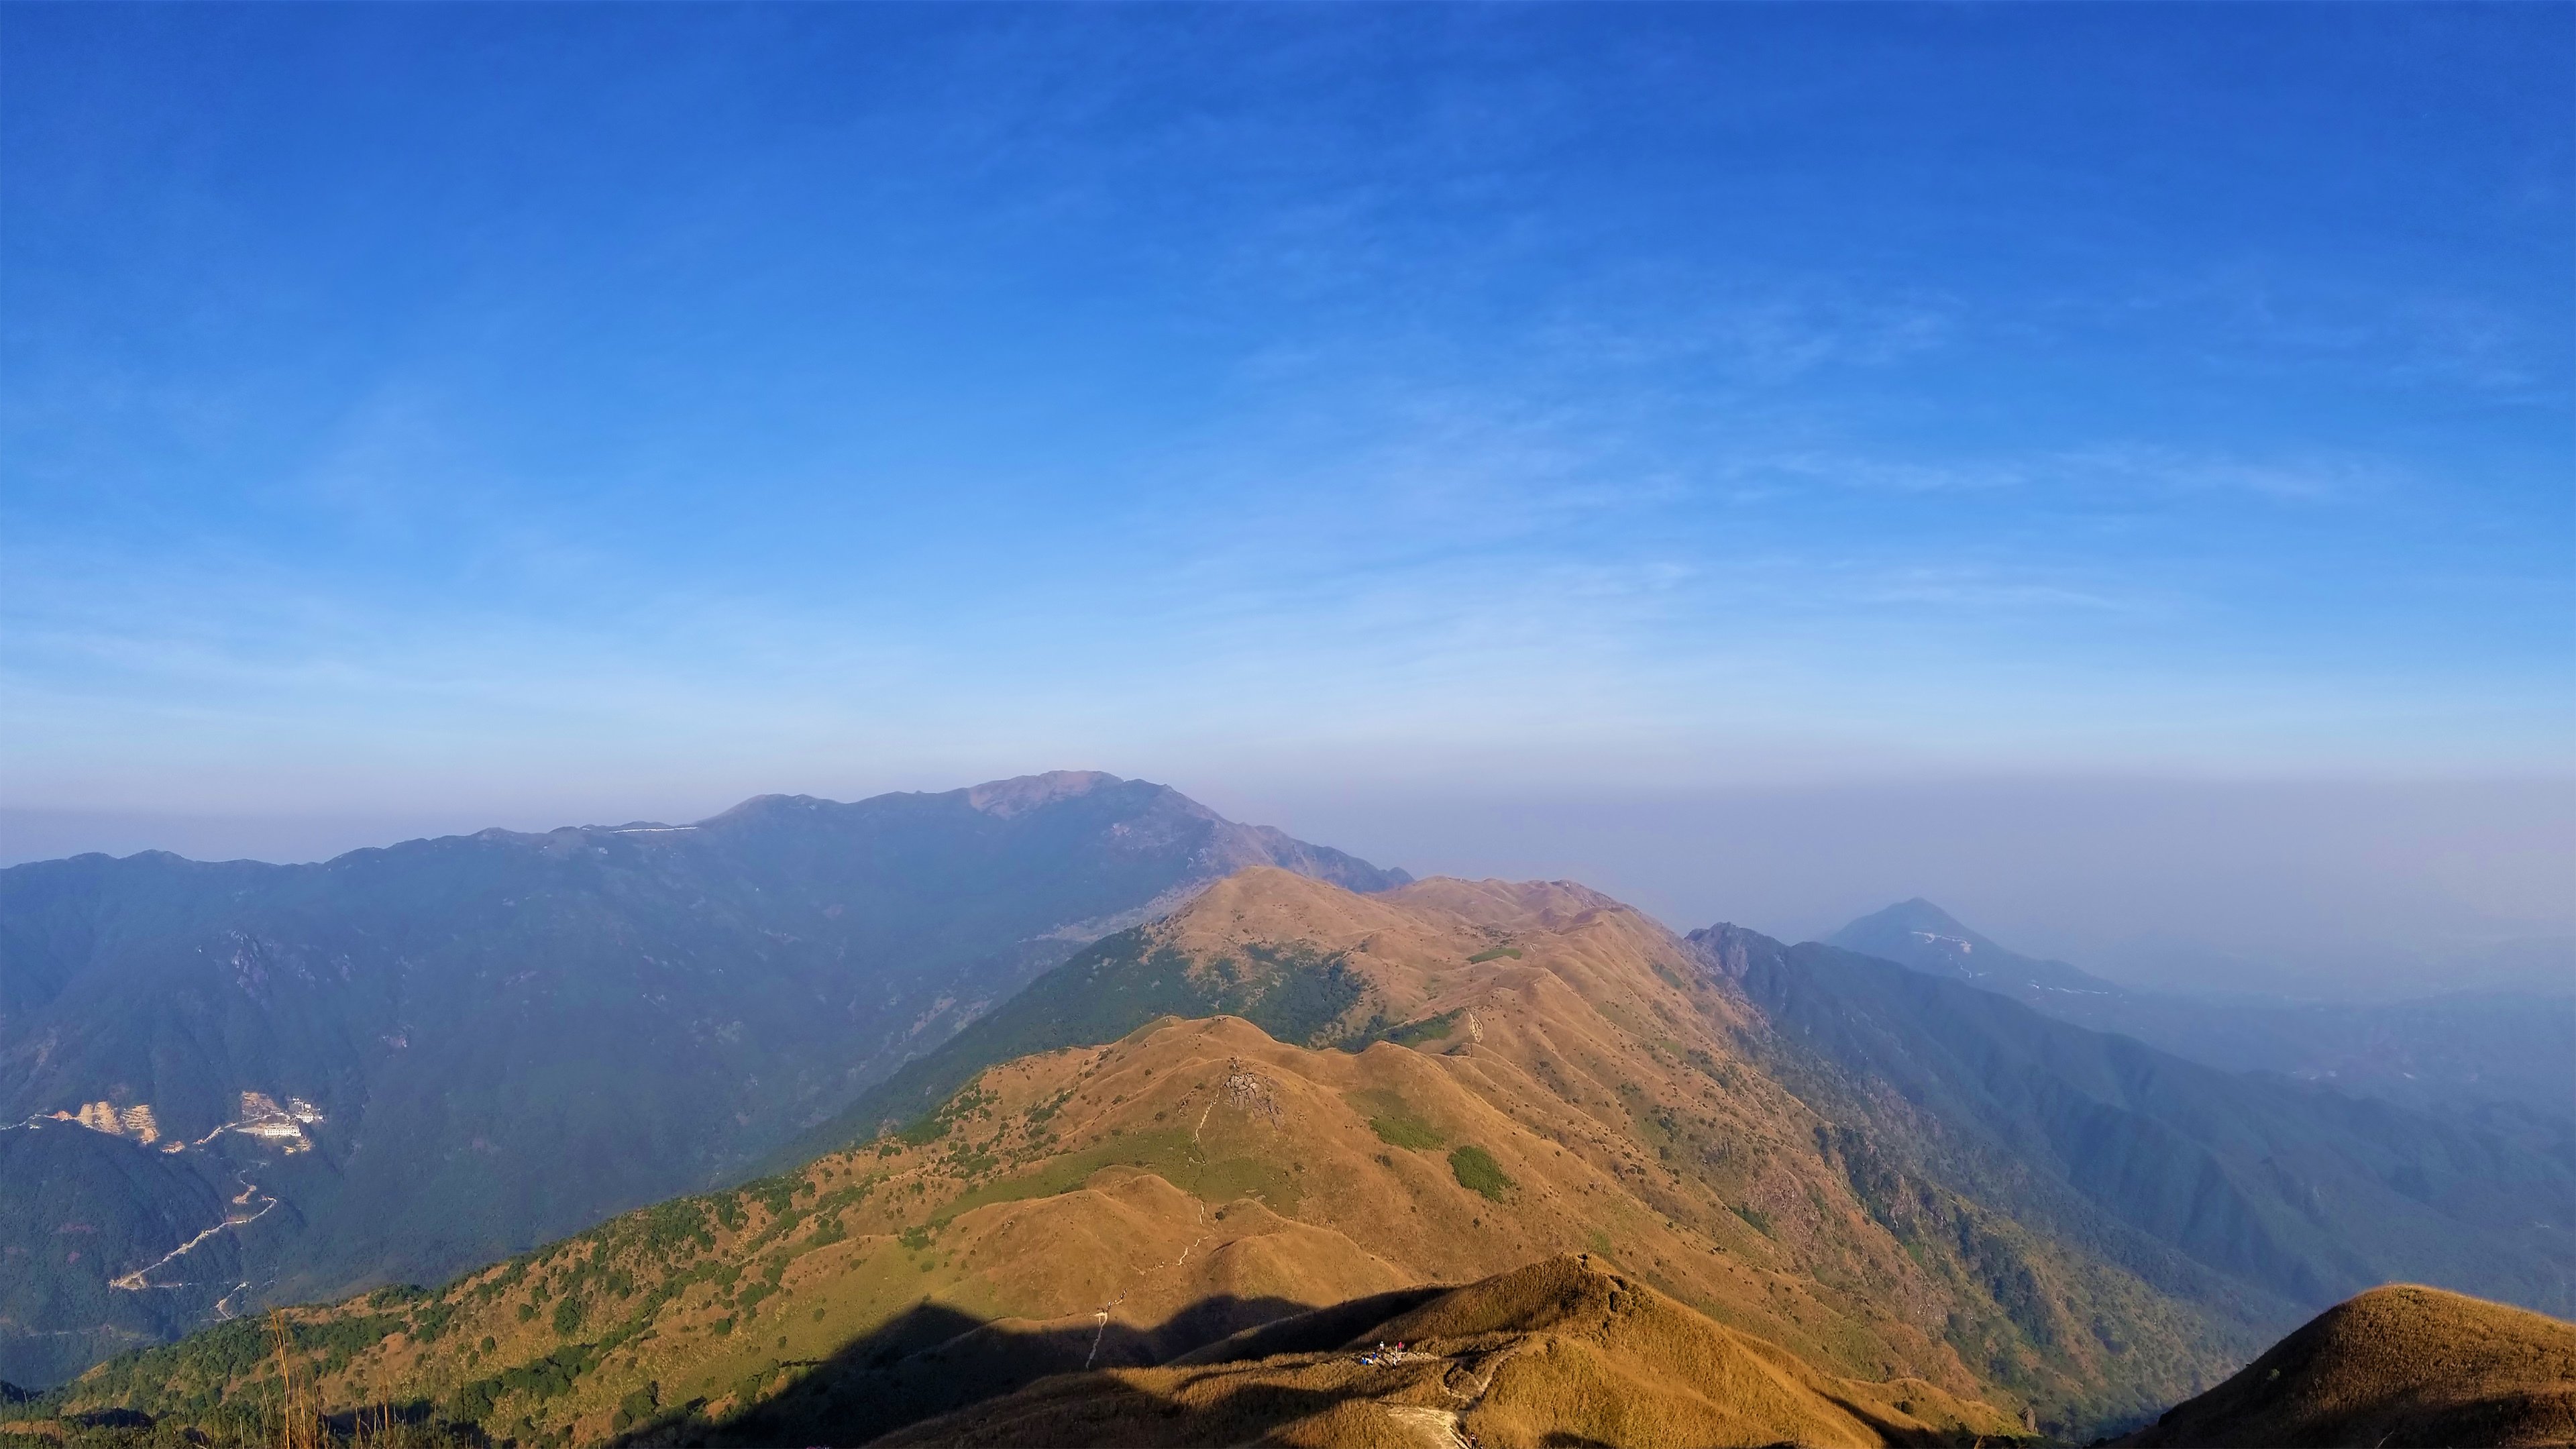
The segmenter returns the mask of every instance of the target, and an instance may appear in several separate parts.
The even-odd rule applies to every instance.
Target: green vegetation
[[[937,1139],[947,1128],[927,1113],[993,1065],[1040,1052],[1113,1042],[1164,1016],[1195,1019],[1222,1014],[1244,1017],[1278,1040],[1311,1045],[1362,998],[1362,981],[1342,956],[1297,945],[1248,944],[1240,955],[1196,965],[1180,952],[1156,944],[1150,929],[1139,927],[1103,938],[861,1097],[858,1102],[781,1154],[781,1165],[875,1138],[886,1121],[906,1122],[898,1138],[915,1147]]]
[[[1562,1030],[1497,1033],[1492,1067],[1385,1052],[1358,1061],[1281,1052],[1235,1027],[1184,1024],[1097,1055],[1077,1051],[968,1076],[894,1132],[788,1174],[644,1211],[429,1293],[397,1287],[307,1318],[293,1344],[343,1408],[383,1388],[427,1401],[456,1427],[520,1449],[565,1449],[621,1420],[640,1442],[812,1442],[799,1428],[970,1391],[953,1360],[914,1359],[1010,1301],[1017,1272],[1063,1292],[1059,1245],[1149,1209],[1175,1230],[1155,1258],[1201,1270],[1254,1213],[1232,1210],[1247,1196],[1288,1217],[1303,1210],[1417,1274],[1400,1234],[1417,1211],[1486,1254],[1516,1251],[1535,1237],[1635,1259],[1640,1276],[1672,1275],[1699,1308],[1781,1334],[1796,1352],[1867,1369],[1907,1356],[1848,1307],[1910,1299],[1978,1379],[2029,1404],[2062,1439],[2137,1422],[2198,1375],[2259,1343],[2183,1295],[2222,1273],[2190,1262],[2238,1225],[2211,1218],[2197,1240],[2162,1239],[2164,1199],[2140,1195],[2117,1222],[2085,1206],[2113,1167],[2175,1153],[2192,1127],[2165,1100],[2265,1108],[2245,1131],[2318,1111],[2310,1096],[2213,1080],[2129,1044],[2029,1038],[2038,1019],[1999,999],[1942,996],[1826,958],[1797,970],[1747,954],[1744,993],[1780,1031],[1730,1035],[1665,995],[1641,958],[1629,961],[1623,1020],[1662,1033],[1563,1056],[1521,1048]],[[277,1385],[255,1322],[193,1340],[139,1372],[111,1363],[82,1389],[78,1405],[175,1415],[169,1428],[253,1419]],[[1089,989],[1131,992],[1124,1012],[1180,994],[1288,1013],[1318,1010],[1278,973],[1335,977],[1338,957],[1251,950],[1161,976],[1152,949],[1129,946],[1090,962]],[[1999,1144],[2013,1123],[2069,1135],[2051,1162],[2018,1162]],[[1391,1041],[1463,1037],[1464,1011],[1374,1029]],[[1735,1255],[1755,1274],[1744,1298],[1703,1273],[1705,1253]],[[2132,1153],[2112,1161],[2080,1131],[2088,1121],[2124,1129]],[[2086,1110],[2060,1125],[2027,1099],[2039,1087]],[[965,1219],[975,1208],[1098,1188],[1100,1193]],[[1522,1092],[1524,1080],[1582,1111],[1580,1123]],[[1436,1180],[1444,1157],[1457,1184],[1489,1203],[1477,1210]],[[2254,1223],[2276,1243],[2299,1250],[2298,1225]],[[2251,1177],[2211,1182],[2209,1194],[2270,1191]],[[1902,1050],[1924,1039],[1963,1047],[1935,1061]],[[1992,1056],[2024,1069],[1991,1081],[1973,1067]],[[2381,1191],[2367,1175],[2320,1183],[2357,1194]],[[2290,1157],[2270,1170],[2288,1181],[2317,1169]],[[1316,1032],[1346,1037],[1359,1004]],[[1469,1095],[1519,1070],[1508,1094]],[[1399,976],[1385,999],[1421,1000]],[[1556,1157],[1589,1157],[1608,1182]],[[1446,1138],[1454,1126],[1503,1149]],[[1534,1175],[1524,1191],[1501,1159]]]
[[[952,1096],[935,1110],[908,1124],[891,1135],[896,1142],[911,1147],[925,1146],[946,1136],[959,1122],[988,1115],[989,1095],[970,1084]]]
[[[1502,1202],[1514,1183],[1485,1149],[1471,1144],[1463,1144],[1450,1153],[1449,1160],[1455,1179],[1463,1186],[1497,1202]]]
[[[1125,1165],[1156,1172],[1177,1183],[1186,1181],[1187,1171],[1196,1166],[1187,1131],[1171,1129],[1123,1137],[1091,1148],[1050,1158],[1034,1171],[974,1186],[950,1201],[940,1213],[940,1222],[987,1205],[1056,1195],[1078,1189],[1103,1167]]]
[[[1251,1157],[1206,1158],[1184,1129],[1135,1134],[1050,1159],[1032,1172],[975,1186],[953,1198],[932,1221],[934,1226],[986,1205],[1050,1196],[1079,1189],[1102,1168],[1131,1167],[1152,1173],[1215,1204],[1256,1193],[1277,1212],[1291,1213],[1303,1194],[1293,1175],[1273,1163]]]
[[[1385,1033],[1384,1039],[1395,1045],[1411,1047],[1426,1041],[1445,1039],[1451,1035],[1463,1013],[1455,1010],[1432,1017],[1399,1026]]]
[[[1372,1130],[1382,1142],[1412,1150],[1430,1150],[1446,1145],[1446,1137],[1403,1094],[1391,1088],[1374,1088],[1351,1092],[1344,1098],[1351,1107],[1369,1121]]]
[[[1446,1138],[1426,1122],[1407,1115],[1371,1117],[1369,1126],[1381,1141],[1393,1146],[1416,1150],[1434,1149],[1443,1145]]]
[[[114,1082],[139,1083],[163,1141],[146,1145],[69,1125],[0,1133],[0,1380],[53,1384],[135,1343],[164,1341],[212,1319],[238,1282],[260,1285],[227,1307],[440,1279],[599,1221],[749,1171],[953,1023],[956,1001],[1003,997],[1069,924],[1131,911],[1204,876],[1222,825],[1174,791],[1106,778],[1010,814],[991,814],[962,791],[848,803],[767,797],[687,831],[488,832],[355,852],[323,865],[213,864],[154,853],[0,868],[0,921],[11,923],[0,1057],[14,1064],[1,1121],[95,1101]],[[1297,1040],[1340,1011],[1333,981],[1265,983],[1260,960],[1211,1009],[1249,1008],[1266,1028]],[[254,1233],[216,1233],[139,1294],[109,1289],[108,1279],[223,1221],[238,1170],[283,1204]],[[240,1133],[202,1139],[239,1115],[242,1090],[301,1097],[320,1109],[311,1149],[287,1159]],[[1364,890],[1398,883],[1400,875],[1282,840],[1276,858]],[[912,1121],[966,1079],[861,1122]],[[29,1030],[66,1032],[80,1053],[43,1050]],[[254,977],[307,983],[278,998]],[[840,1142],[767,1160],[796,1166]],[[350,1154],[354,1141],[401,1143],[401,1149]]]
[[[479,1422],[490,1417],[496,1404],[505,1395],[521,1395],[537,1403],[571,1392],[577,1380],[597,1366],[599,1352],[590,1345],[567,1345],[540,1359],[506,1370],[498,1375],[476,1381],[459,1390],[451,1407],[452,1415],[461,1422]]]
[[[657,1385],[649,1384],[628,1393],[622,1398],[612,1422],[612,1432],[622,1433],[637,1423],[650,1419],[659,1407]]]
[[[1490,948],[1467,957],[1467,964],[1481,964],[1502,958],[1522,959],[1524,954],[1521,948],[1505,945]]]
[[[1460,1009],[1435,1016],[1399,1024],[1390,1025],[1382,1013],[1374,1015],[1353,1032],[1335,1043],[1338,1049],[1355,1054],[1380,1041],[1411,1048],[1427,1041],[1440,1040],[1449,1037],[1464,1014]]]
[[[2150,1412],[2212,1359],[2239,1361],[2294,1310],[2389,1280],[2435,1278],[2488,1296],[2570,1311],[2576,1298],[2536,1244],[2495,1230],[2508,1200],[2518,1220],[2564,1234],[2574,1160],[2533,1140],[2352,1099],[2283,1079],[2227,1073],[2173,1058],[2129,1038],[2088,1032],[1971,986],[1814,943],[1791,946],[1728,927],[1700,939],[1742,963],[1740,987],[1777,1033],[1750,1043],[1749,1062],[1837,1125],[1817,1130],[1813,1149],[1840,1170],[1853,1196],[1900,1244],[1965,1286],[1945,1334],[1967,1362],[2041,1405],[2042,1423],[2093,1425]],[[1745,1206],[1745,1220],[1780,1241],[1788,1227]],[[2472,1180],[2495,1219],[2460,1211]]]

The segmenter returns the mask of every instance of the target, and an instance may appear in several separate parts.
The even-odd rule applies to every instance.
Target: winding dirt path
[[[110,1288],[126,1291],[140,1291],[151,1288],[174,1288],[192,1286],[184,1283],[153,1284],[147,1281],[149,1274],[191,1251],[218,1233],[257,1221],[277,1205],[278,1200],[265,1194],[244,1175],[237,1174],[236,1179],[244,1190],[231,1200],[231,1210],[216,1224],[204,1230],[151,1264],[110,1280]],[[260,1201],[256,1210],[244,1214],[241,1210],[255,1198]]]

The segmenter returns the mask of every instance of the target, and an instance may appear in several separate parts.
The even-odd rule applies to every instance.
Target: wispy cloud
[[[2011,23],[1889,63],[1834,9],[664,11],[531,35],[546,63],[507,67],[515,29],[433,8],[370,10],[333,35],[418,58],[359,93],[312,94],[306,68],[205,69],[178,41],[204,20],[65,10],[60,115],[146,94],[183,147],[94,126],[26,125],[23,160],[65,178],[0,232],[0,572],[7,790],[464,789],[483,779],[703,776],[786,788],[857,757],[902,770],[961,760],[1383,758],[1411,767],[1686,772],[1756,755],[1858,769],[1965,760],[2295,759],[2305,748],[2442,768],[2527,757],[2566,717],[2568,287],[2563,186],[2490,228],[2418,225],[2426,206],[2532,170],[2514,130],[2457,125],[2435,151],[2391,151],[2367,138],[2393,52],[2236,72],[2209,62],[2209,30],[2138,10],[2112,28],[2234,103],[2184,115],[2147,96],[2068,113]],[[2227,117],[2336,116],[2298,135],[2247,136]],[[2565,112],[2527,80],[2505,100],[2528,118]],[[302,11],[226,20],[298,37]]]
[[[1849,282],[1812,274],[1759,281],[1691,268],[1647,267],[1611,280],[1591,281],[1567,290],[1531,326],[1532,358],[1546,364],[1581,370],[1705,367],[1736,384],[1779,387],[1831,369],[1878,369],[1921,359],[1956,341],[1963,309],[1958,299],[1920,290],[1869,292]]]
[[[2403,477],[2388,465],[2364,459],[2328,456],[2253,457],[2203,453],[2129,442],[2108,442],[2084,447],[2010,455],[1924,460],[1812,449],[1725,459],[1719,470],[1731,482],[1759,487],[1766,479],[1899,494],[1990,494],[2011,491],[2062,498],[2122,502],[2148,501],[2211,493],[2234,493],[2283,502],[2345,502],[2400,486]]]

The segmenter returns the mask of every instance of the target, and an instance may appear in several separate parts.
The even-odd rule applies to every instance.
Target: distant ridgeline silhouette
[[[2560,1119],[2576,1117],[2576,974],[2561,993],[2507,992],[2455,993],[2393,1003],[2295,1002],[2260,999],[2215,1000],[2121,985],[2062,962],[2026,957],[1990,940],[1919,897],[1853,921],[1827,943],[2004,994],[2044,1014],[2090,1028],[2131,1036],[2188,1059],[2235,1071],[2270,1071],[2416,1107],[2465,1111],[2503,1122],[2533,1114]]]
[[[1917,1232],[1944,1232],[1943,1215],[1897,1185],[1928,1182],[2002,1210],[2021,1226],[2089,1246],[2158,1290],[2274,1331],[2341,1298],[2392,1278],[2431,1281],[2561,1314],[2576,1311],[2576,1288],[2563,1271],[2576,1242],[2576,1127],[2517,1118],[2500,1128],[2411,1110],[2265,1074],[2235,1074],[2197,1065],[2132,1040],[2055,1021],[1996,994],[1819,943],[1790,946],[1722,925],[1690,938],[1762,1013],[1770,1030],[1752,1054],[1828,1121],[1818,1143],[1844,1161],[1874,1213]]]

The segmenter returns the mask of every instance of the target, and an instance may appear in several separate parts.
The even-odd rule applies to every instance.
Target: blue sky
[[[0,801],[25,810],[680,819],[763,789],[847,795],[1078,764],[1269,800],[1388,781],[1620,790],[1977,776],[2566,777],[2576,711],[2576,7],[1043,7],[16,6],[0,15]]]

